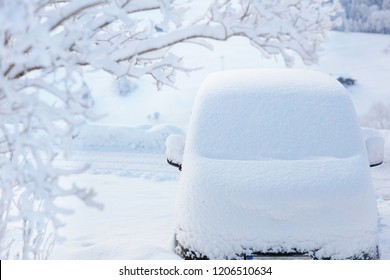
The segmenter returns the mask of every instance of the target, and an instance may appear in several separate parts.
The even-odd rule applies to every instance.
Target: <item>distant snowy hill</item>
[[[244,39],[234,39],[227,43],[221,42],[212,42],[214,47],[213,51],[189,45],[178,47],[177,52],[184,57],[186,65],[194,68],[203,67],[202,69],[194,71],[189,76],[179,73],[177,77],[176,88],[165,87],[159,92],[150,79],[130,80],[131,85],[111,79],[104,73],[91,73],[88,77],[88,83],[92,89],[95,100],[95,106],[98,112],[105,115],[99,122],[109,124],[135,125],[146,124],[169,124],[185,128],[190,117],[193,99],[201,83],[207,75],[215,71],[242,68],[273,67],[285,67],[281,58],[266,59]],[[355,80],[355,85],[349,87],[358,115],[366,114],[372,103],[379,101],[386,103],[390,101],[390,81],[389,77],[390,69],[390,35],[386,35],[359,33],[346,33],[333,31],[329,33],[319,57],[318,64],[307,67],[297,58],[295,68],[311,68],[329,73],[335,77],[351,78]]]

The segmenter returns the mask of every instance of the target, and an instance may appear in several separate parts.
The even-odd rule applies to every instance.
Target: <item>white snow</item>
[[[104,210],[100,211],[86,207],[74,199],[64,199],[60,204],[77,210],[73,215],[64,217],[66,225],[59,233],[67,239],[62,243],[58,243],[55,247],[50,259],[100,259],[104,260],[117,259],[127,260],[136,259],[178,259],[179,257],[169,250],[170,240],[173,235],[174,225],[174,204],[177,185],[176,180],[151,180],[147,178],[139,178],[109,174],[112,170],[110,164],[106,164],[106,174],[98,174],[91,173],[78,176],[77,180],[80,185],[92,187],[98,192],[97,200],[104,203]],[[117,156],[129,157],[130,154],[117,153]],[[64,184],[70,182],[75,178],[65,179]]]
[[[247,250],[254,251],[290,251],[294,249],[301,251],[316,251],[316,257],[344,258],[358,255],[363,251],[370,252],[376,244],[377,220],[375,198],[370,186],[364,158],[355,157],[339,160],[334,159],[291,161],[240,161],[193,158],[185,158],[179,194],[179,201],[177,213],[178,239],[181,244],[214,259],[235,258]]]
[[[177,239],[182,246],[212,259],[236,258],[246,252],[290,251],[315,252],[316,257],[338,259],[358,257],[363,251],[374,255],[377,244],[377,215],[375,195],[371,184],[364,143],[360,136],[360,129],[352,103],[345,88],[333,78],[321,73],[306,70],[254,69],[222,72],[211,75],[202,85],[195,101],[192,118],[188,130],[178,200],[176,229]]]
[[[108,76],[101,73],[94,73],[89,79],[88,85],[93,89],[96,106],[102,111],[109,114],[99,122],[132,125],[148,122],[147,115],[158,111],[161,116],[159,123],[169,123],[181,127],[187,127],[195,94],[203,80],[211,73],[222,70],[246,68],[273,67],[283,67],[283,61],[277,56],[267,60],[254,48],[250,47],[244,38],[234,38],[226,42],[213,42],[214,50],[201,49],[197,46],[187,45],[183,47],[175,47],[177,54],[185,57],[186,65],[193,68],[202,67],[200,71],[193,71],[190,75],[178,74],[176,88],[165,87],[159,91],[155,88],[150,79],[145,78],[135,82],[139,85],[138,90],[127,98],[106,94],[113,91],[113,81]],[[365,114],[373,102],[389,102],[389,83],[388,74],[390,70],[389,58],[390,54],[385,50],[389,48],[389,35],[354,33],[329,32],[319,58],[318,64],[313,65],[312,68],[328,73],[336,78],[340,76],[350,77],[356,80],[356,85],[349,88],[351,98],[359,115]],[[297,60],[294,68],[307,68]]]
[[[114,81],[104,74],[95,72],[88,75],[88,84],[94,92],[95,107],[100,112],[109,114],[99,121],[103,126],[85,128],[85,132],[81,132],[77,145],[80,149],[75,151],[71,161],[59,163],[65,166],[91,162],[91,168],[87,173],[67,179],[63,184],[75,181],[80,185],[93,187],[98,194],[98,201],[105,205],[104,210],[89,209],[77,201],[63,200],[64,205],[75,210],[74,214],[65,218],[66,225],[59,232],[67,239],[61,244],[56,244],[50,259],[178,259],[177,255],[171,251],[170,241],[174,233],[175,215],[175,200],[180,172],[167,164],[163,154],[165,137],[164,131],[175,134],[182,134],[175,129],[164,129],[157,133],[150,133],[155,125],[171,124],[175,127],[186,129],[191,112],[194,96],[204,78],[211,72],[227,69],[269,67],[281,67],[284,63],[277,57],[270,60],[265,59],[243,39],[238,38],[226,42],[214,42],[214,53],[207,50],[199,50],[196,46],[186,45],[177,49],[177,53],[186,57],[187,65],[191,67],[205,66],[202,70],[192,72],[190,76],[179,74],[177,78],[177,88],[166,87],[158,92],[147,77],[135,82],[137,89],[125,98],[115,93]],[[330,32],[319,60],[319,64],[312,67],[336,76],[343,75],[356,79],[356,85],[348,89],[358,114],[364,114],[374,101],[389,101],[389,91],[390,55],[384,51],[389,48],[390,35]],[[378,198],[377,202],[379,217],[378,225],[381,259],[390,259],[390,131],[380,131],[381,136],[385,139],[384,164],[370,169]],[[132,143],[136,143],[133,147],[140,147],[146,139],[145,149],[132,149]],[[147,118],[157,112],[161,114],[159,119]],[[352,164],[354,158],[344,159]],[[242,203],[243,198],[237,199],[237,203]],[[297,68],[303,68],[298,61]],[[279,169],[280,173],[287,172]]]
[[[358,126],[353,107],[345,88],[333,78],[318,72],[303,70],[275,69],[251,70],[233,70],[214,74],[207,78],[201,87],[195,103],[192,116],[197,121],[188,129],[191,133],[190,144],[195,153],[201,156],[226,159],[248,160],[271,159],[303,159],[309,157],[346,157],[356,154],[360,148],[361,139],[355,135]]]
[[[165,151],[165,142],[167,137],[172,134],[184,134],[183,130],[179,127],[167,124],[155,125],[150,124],[134,126],[98,124],[87,124],[80,130],[78,134],[74,136],[74,148],[80,150],[118,151],[148,152],[161,153]]]

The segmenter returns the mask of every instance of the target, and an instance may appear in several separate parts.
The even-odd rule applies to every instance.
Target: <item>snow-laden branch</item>
[[[84,11],[92,7],[99,6],[97,5],[102,5],[109,2],[110,1],[104,0],[86,0],[82,1],[76,1],[70,2],[62,9],[57,9],[58,13],[50,13],[50,18],[49,16],[48,23],[49,31],[52,31],[63,24],[66,21],[73,17],[78,16]]]
[[[217,1],[210,7],[206,17],[194,24],[182,25],[178,28],[171,31],[140,39],[130,39],[116,47],[114,52],[107,55],[108,60],[119,63],[131,61],[162,49],[168,49],[176,44],[191,42],[195,39],[227,40],[232,37],[243,37],[248,39],[252,45],[259,49],[262,54],[268,57],[280,54],[288,66],[293,65],[293,53],[297,53],[306,65],[317,61],[317,51],[326,31],[333,27],[335,23],[331,18],[337,11],[336,7],[326,3],[328,1],[298,1],[294,0],[284,1],[243,1]],[[128,75],[138,77],[133,68],[128,70]],[[123,70],[119,68],[118,75],[124,75]],[[91,57],[85,58],[90,64]],[[172,63],[171,67],[176,70],[176,66]],[[183,69],[181,63],[177,69]],[[108,71],[113,72],[112,68]]]
[[[251,44],[260,50],[262,54],[268,57],[281,54],[288,66],[292,66],[294,52],[307,64],[315,62],[318,48],[326,31],[334,26],[334,22],[331,17],[336,11],[335,7],[322,0],[316,0],[298,1],[294,0],[266,1],[217,1],[210,7],[206,17],[194,24],[183,25],[179,20],[178,12],[184,12],[185,8],[178,8],[176,12],[170,1],[124,1],[84,0],[76,3],[72,2],[49,16],[46,29],[51,30],[62,28],[64,31],[55,31],[51,37],[67,40],[63,42],[63,47],[67,52],[72,51],[74,62],[80,66],[87,65],[93,65],[103,69],[117,76],[127,76],[139,77],[139,71],[134,71],[143,55],[158,52],[162,49],[169,48],[175,44],[192,42],[196,39],[226,40],[231,37],[238,36],[248,38]],[[163,22],[152,22],[140,28],[139,19],[133,20],[128,14],[144,12],[151,9],[160,9],[171,16],[172,22],[164,18]],[[47,65],[37,63],[35,59],[28,59],[21,70],[11,64],[3,73],[13,78],[18,78],[31,71],[47,67]],[[171,65],[172,70],[186,69],[181,65]],[[30,46],[26,46],[28,56],[35,56]],[[87,26],[87,30],[80,31],[77,26]],[[155,59],[156,65],[165,65],[157,61],[162,57]],[[143,74],[150,74],[147,70]],[[122,67],[124,61],[126,65]]]

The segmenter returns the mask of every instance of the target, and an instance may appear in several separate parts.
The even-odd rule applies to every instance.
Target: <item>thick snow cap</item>
[[[365,254],[374,255],[377,243],[377,215],[375,195],[371,183],[365,148],[353,106],[343,86],[333,78],[323,73],[304,70],[274,69],[223,71],[210,75],[203,83],[197,95],[188,131],[183,163],[183,170],[177,205],[177,239],[182,248],[213,259],[233,258],[249,252],[310,252],[314,257],[339,259],[361,257]]]

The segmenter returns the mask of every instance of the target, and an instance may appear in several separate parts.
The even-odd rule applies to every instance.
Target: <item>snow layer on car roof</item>
[[[353,105],[345,89],[334,78],[322,73],[305,70],[273,69],[253,70],[237,70],[215,73],[206,79],[199,91],[195,103],[189,131],[192,135],[187,143],[195,153],[209,158],[250,160],[267,159],[299,159],[321,157],[335,157],[339,158],[348,157],[358,153],[363,149]]]

